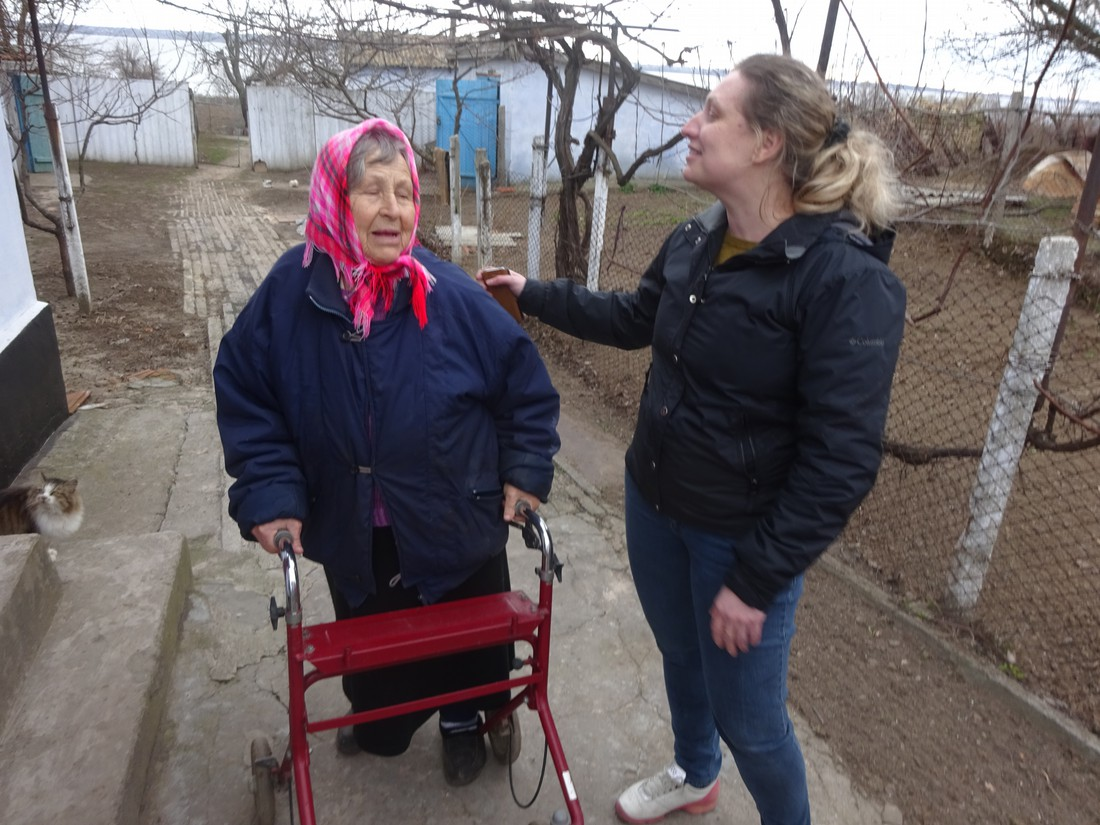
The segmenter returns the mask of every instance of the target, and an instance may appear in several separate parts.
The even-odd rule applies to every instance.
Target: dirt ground
[[[823,569],[813,569],[808,578],[791,665],[791,703],[819,735],[827,740],[861,791],[896,806],[909,825],[1061,823],[1100,823],[1100,757],[1089,757],[983,685],[908,622]],[[175,191],[188,175],[212,175],[253,184],[240,190],[258,205],[285,215],[305,211],[306,188],[257,188],[252,170],[205,166],[196,171],[90,164],[88,189],[78,206],[93,304],[91,316],[81,315],[61,280],[55,241],[30,230],[28,242],[38,297],[52,305],[68,391],[91,393],[86,403],[122,403],[132,382],[154,373],[185,383],[209,381],[205,320],[183,314],[181,267],[172,250],[170,228],[177,215]],[[546,352],[566,407],[623,437],[622,425],[595,396],[575,362],[559,364]],[[897,254],[930,262],[935,256],[956,254],[936,244],[936,236],[915,229],[900,236]],[[280,183],[308,175],[264,174]]]

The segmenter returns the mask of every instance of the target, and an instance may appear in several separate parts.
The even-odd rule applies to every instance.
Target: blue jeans
[[[728,745],[744,782],[756,804],[763,825],[809,825],[810,819],[804,760],[786,708],[788,661],[796,608],[802,588],[801,575],[780,592],[768,610],[761,644],[734,658],[712,642],[709,609],[723,582],[724,575],[737,561],[736,540],[675,522],[645,502],[628,473],[625,486],[626,537],[630,564],[641,605],[661,653],[675,745],[675,758],[692,786],[703,787],[718,777],[722,762],[719,737]]]

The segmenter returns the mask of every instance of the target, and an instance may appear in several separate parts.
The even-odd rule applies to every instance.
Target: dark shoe
[[[475,731],[442,735],[442,757],[445,780],[449,785],[457,787],[467,785],[476,779],[486,763],[487,756],[483,735]]]
[[[510,763],[514,763],[519,756],[522,744],[522,736],[517,713],[513,711],[488,730],[489,739],[494,758],[499,764],[506,765]]]
[[[362,752],[362,751],[354,735],[354,730],[353,726],[349,725],[338,728],[336,738],[336,747],[339,754],[345,756],[353,756]]]

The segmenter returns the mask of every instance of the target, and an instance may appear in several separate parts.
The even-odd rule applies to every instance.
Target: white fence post
[[[75,293],[78,305],[84,315],[90,315],[92,306],[86,263],[64,143],[58,130],[55,141],[51,140],[53,151],[53,169],[58,190],[59,210],[59,217],[62,229],[63,239],[68,251]]]
[[[532,146],[532,165],[529,208],[528,251],[527,278],[534,280],[540,280],[541,236],[541,229],[544,201],[546,193],[546,148],[541,137],[535,137]]]
[[[461,238],[462,232],[460,146],[458,135],[452,135],[449,142],[450,150],[451,225],[452,232],[451,249],[451,260],[458,265],[462,265],[462,249]]]
[[[606,159],[595,175],[595,187],[593,203],[593,217],[586,286],[590,290],[598,290],[601,261],[606,222],[608,199],[608,173]]]
[[[493,257],[492,242],[493,218],[492,212],[491,167],[485,148],[476,148],[475,153],[476,184],[475,193],[477,205],[477,258],[478,270],[491,266]]]
[[[1002,379],[970,499],[970,520],[957,543],[953,570],[948,585],[949,597],[957,609],[970,610],[978,603],[1031,422],[1038,394],[1037,386],[1046,370],[1070,285],[1078,243],[1071,237],[1047,237],[1041,241]]]

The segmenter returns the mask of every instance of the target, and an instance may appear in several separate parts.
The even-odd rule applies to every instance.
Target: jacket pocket
[[[760,489],[757,446],[752,433],[745,420],[744,414],[739,407],[726,412],[724,432],[716,434],[716,452],[726,466],[726,471],[729,475],[729,487],[737,490],[743,495],[746,508],[751,511]]]

